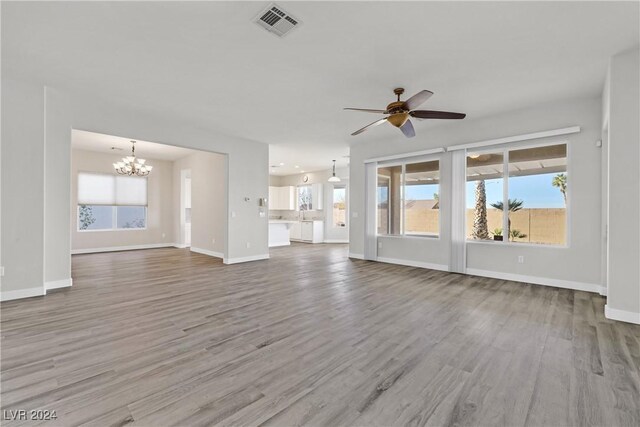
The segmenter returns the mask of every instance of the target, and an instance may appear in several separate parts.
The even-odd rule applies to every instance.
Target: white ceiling
[[[393,99],[392,88],[403,85],[408,96],[424,88],[436,93],[424,107],[468,113],[468,119],[563,98],[596,95],[601,92],[609,57],[638,43],[638,2],[281,2],[277,3],[304,23],[281,39],[252,24],[252,20],[269,2],[2,2],[2,70],[42,75],[51,86],[75,89],[167,117],[176,116],[224,133],[270,143],[271,164],[285,163],[276,174],[297,173],[296,164],[306,171],[330,168],[332,158],[344,167],[351,142],[383,138],[398,144],[409,143],[398,130],[385,124],[354,138],[348,134],[376,119],[372,114],[343,111],[343,107],[383,108]],[[418,136],[435,123],[423,121],[414,123]]]
[[[72,148],[90,151],[100,152],[119,155],[124,157],[130,155],[132,146],[131,139],[74,129],[72,132]],[[198,151],[189,149],[168,145],[155,143],[146,141],[136,140],[136,156],[139,158],[173,161],[197,152]]]

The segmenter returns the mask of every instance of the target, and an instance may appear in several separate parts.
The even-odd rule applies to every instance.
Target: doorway
[[[181,217],[182,245],[185,247],[191,247],[191,200],[192,196],[191,185],[191,169],[183,169],[181,172],[181,205],[180,209]]]

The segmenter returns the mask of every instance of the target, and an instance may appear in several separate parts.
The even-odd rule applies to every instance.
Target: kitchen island
[[[269,247],[287,246],[290,245],[290,229],[294,223],[298,223],[298,221],[284,220],[269,220],[269,230],[268,243]]]

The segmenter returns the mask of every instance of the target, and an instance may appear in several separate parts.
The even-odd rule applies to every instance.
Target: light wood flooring
[[[48,296],[1,303],[2,410],[55,409],[58,419],[41,425],[176,425],[371,426],[375,425],[640,426],[640,327],[603,318],[604,297],[589,293],[349,259],[346,245],[296,245],[272,250],[270,260],[227,266],[217,259],[175,248],[73,256],[73,288],[50,292]],[[34,424],[2,421],[3,425]]]

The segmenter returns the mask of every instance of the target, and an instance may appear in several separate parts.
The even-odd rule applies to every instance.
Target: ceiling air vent
[[[297,26],[300,25],[300,21],[296,18],[293,17],[279,6],[274,3],[272,3],[254,19],[256,23],[268,31],[280,37],[282,37],[288,33]]]

